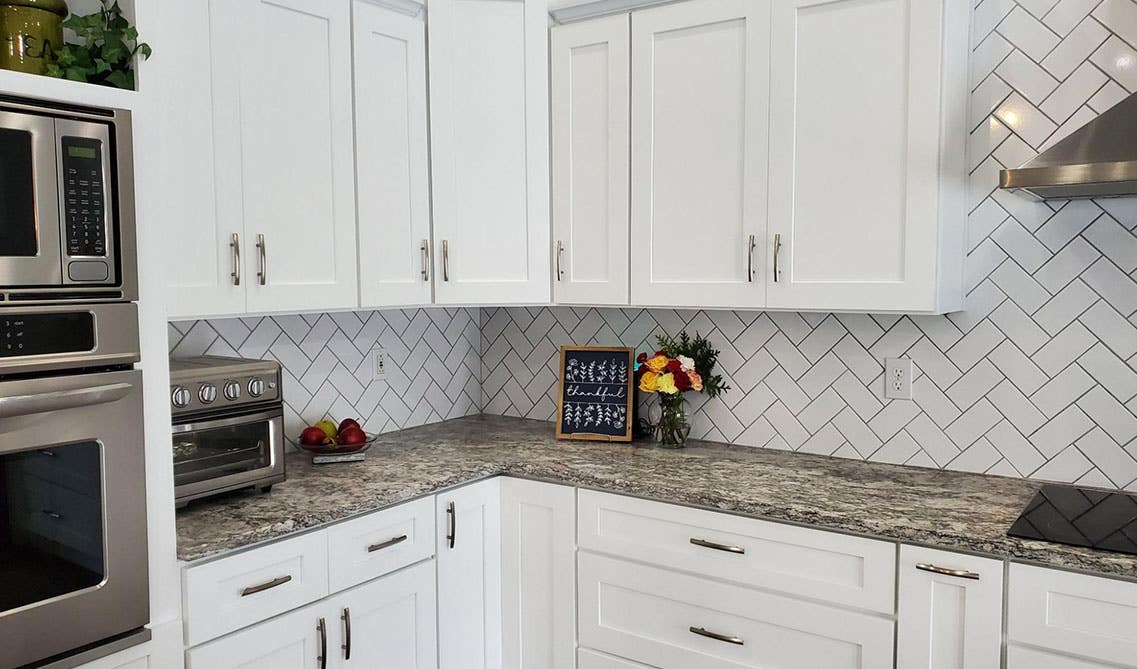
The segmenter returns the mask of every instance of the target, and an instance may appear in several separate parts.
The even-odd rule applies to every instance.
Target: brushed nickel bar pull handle
[[[241,267],[240,238],[239,233],[232,233],[230,245],[232,252],[232,267],[231,276],[234,286],[241,286]]]
[[[455,545],[456,533],[456,512],[455,503],[452,501],[447,504],[448,528],[448,533],[446,537],[449,549],[453,549]]]
[[[689,542],[694,545],[711,549],[721,551],[737,554],[746,554],[745,548],[739,546],[723,544],[702,539],[692,537]]]
[[[744,641],[740,638],[735,636],[725,635],[706,630],[705,628],[692,626],[688,628],[691,633],[723,642],[741,646],[744,645]]]
[[[408,536],[404,534],[400,536],[389,539],[385,541],[370,545],[367,548],[367,552],[375,552],[395,545],[407,540]]]
[[[558,282],[563,280],[562,259],[564,252],[564,243],[559,239],[556,243],[556,276]]]
[[[444,282],[449,282],[449,268],[448,270],[449,259],[448,240],[443,239],[442,242],[443,268],[443,278]]]
[[[779,257],[781,248],[781,234],[775,234],[774,239],[773,262],[773,281],[776,283],[780,281]]]
[[[287,575],[278,577],[264,583],[244,588],[240,591],[240,596],[243,597],[259,593],[279,586],[289,582],[293,579],[291,575]]]
[[[421,263],[421,275],[424,282],[429,282],[429,247],[428,240],[424,239],[420,241]]]
[[[980,574],[966,570],[960,570],[941,567],[935,565],[923,563],[918,563],[915,565],[916,569],[933,573],[961,578],[973,580],[980,580]]]
[[[350,610],[348,607],[344,607],[341,617],[345,625],[345,643],[340,646],[344,652],[344,660],[350,660],[352,642],[351,637],[351,625]]]
[[[756,246],[756,236],[752,234],[748,237],[747,260],[747,278],[748,282],[753,282],[754,274],[753,264],[754,258],[754,253]]]
[[[267,281],[267,256],[265,238],[263,234],[257,234],[257,246],[259,257],[259,265],[258,278],[260,286],[265,286]]]
[[[320,653],[317,658],[318,664],[320,669],[327,669],[327,637],[326,620],[322,616],[318,621],[317,628],[320,639]]]

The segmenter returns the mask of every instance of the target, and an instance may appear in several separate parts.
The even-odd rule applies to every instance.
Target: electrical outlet
[[[387,375],[387,357],[384,349],[380,347],[373,350],[373,380],[385,379]]]
[[[905,358],[891,358],[885,360],[885,398],[912,400],[912,360]]]

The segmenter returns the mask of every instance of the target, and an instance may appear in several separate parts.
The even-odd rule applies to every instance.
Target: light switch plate
[[[885,360],[885,397],[889,399],[897,399],[912,400],[912,360],[905,358],[890,358]]]

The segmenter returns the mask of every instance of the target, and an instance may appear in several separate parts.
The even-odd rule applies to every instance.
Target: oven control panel
[[[0,358],[82,352],[90,351],[95,348],[95,328],[94,315],[89,312],[62,312],[54,313],[0,314]]]

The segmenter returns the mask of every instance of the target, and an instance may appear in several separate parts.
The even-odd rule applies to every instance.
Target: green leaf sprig
[[[46,65],[45,73],[49,76],[131,90],[135,89],[134,58],[148,59],[153,51],[148,44],[138,42],[138,33],[123,14],[117,0],[102,0],[101,10],[85,15],[70,14],[62,23],[63,27],[74,32],[81,42],[77,44],[67,42],[57,51],[55,60]]]
[[[697,333],[695,337],[691,338],[686,331],[682,331],[676,338],[666,334],[657,336],[657,344],[661,352],[668,357],[673,359],[681,355],[691,358],[694,362],[694,367],[703,379],[704,392],[710,397],[715,397],[724,392],[730,390],[730,386],[725,384],[721,375],[713,373],[720,352],[712,346],[706,338]]]

